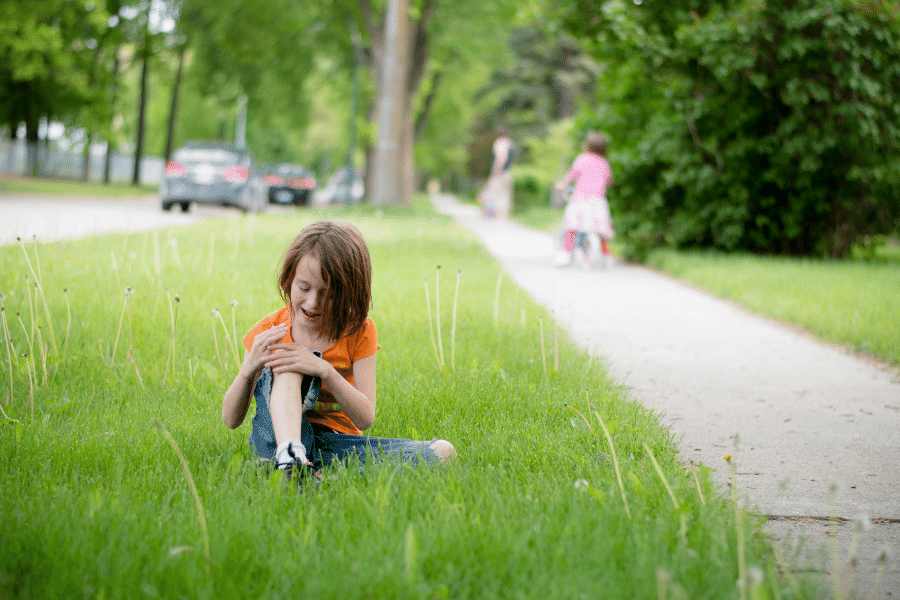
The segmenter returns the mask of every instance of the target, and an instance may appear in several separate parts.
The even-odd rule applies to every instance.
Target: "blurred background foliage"
[[[854,244],[899,232],[900,222],[900,2],[837,0],[652,1],[648,0],[553,0],[539,1],[411,0],[411,93],[417,187],[437,178],[443,188],[472,198],[486,176],[495,127],[509,127],[520,151],[514,168],[517,212],[550,205],[552,184],[566,170],[589,129],[607,134],[616,182],[609,196],[627,256],[638,259],[654,246],[699,247],[793,255],[846,256]],[[0,0],[0,129],[38,142],[41,122],[61,123],[84,143],[106,143],[108,148],[165,157],[187,139],[234,139],[238,102],[247,99],[247,142],[261,162],[288,161],[310,165],[323,177],[350,159],[365,168],[375,141],[374,117],[386,0],[333,0],[324,4],[279,0]]]

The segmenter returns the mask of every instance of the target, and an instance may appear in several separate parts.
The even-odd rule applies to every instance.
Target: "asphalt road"
[[[117,199],[101,198],[61,198],[38,196],[15,195],[11,196],[0,196],[0,246],[16,243],[17,237],[29,242],[33,238],[40,242],[81,238],[93,235],[114,232],[137,232],[165,226],[190,224],[204,218],[216,216],[236,216],[242,214],[237,209],[203,205],[192,205],[188,213],[183,213],[177,207],[168,212],[163,211],[156,196]],[[284,210],[280,207],[271,207],[275,210]]]

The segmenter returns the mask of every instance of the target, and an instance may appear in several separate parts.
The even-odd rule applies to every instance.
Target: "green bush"
[[[842,0],[815,0],[719,3],[682,1],[667,4],[607,2],[598,17],[586,24],[581,18],[589,6],[573,1],[564,16],[569,29],[591,43],[596,54],[608,60],[601,107],[581,117],[586,126],[611,131],[611,162],[617,178],[613,212],[635,223],[647,223],[659,241],[678,247],[705,247],[776,254],[846,256],[855,242],[868,235],[890,234],[900,230],[900,76],[900,29],[897,10],[884,3],[849,3]]]
[[[526,211],[533,206],[550,206],[550,186],[547,182],[542,180],[533,170],[526,167],[521,167],[513,170],[514,184],[513,200],[514,206],[514,210],[518,212]]]

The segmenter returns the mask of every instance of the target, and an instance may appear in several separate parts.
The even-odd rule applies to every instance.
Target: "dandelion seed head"
[[[6,296],[2,293],[0,293],[0,302],[1,302],[6,300]]]
[[[237,300],[232,300],[231,302],[231,306],[232,308],[237,307],[239,303],[238,302]]]
[[[217,317],[219,316],[219,312],[217,308],[213,308],[215,309],[212,309],[212,315],[213,317]]]
[[[862,533],[870,531],[872,528],[872,523],[868,516],[864,514],[859,514],[854,517],[854,530],[858,533]]]
[[[747,581],[751,589],[762,584],[764,581],[764,575],[762,569],[757,565],[751,565],[747,567]]]
[[[589,482],[585,479],[581,478],[574,481],[574,487],[581,491],[587,491],[589,486]]]
[[[130,297],[134,292],[134,291],[130,286],[126,286],[125,290],[124,291],[126,297]]]

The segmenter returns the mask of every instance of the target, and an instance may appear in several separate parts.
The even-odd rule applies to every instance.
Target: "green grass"
[[[721,297],[732,300],[754,312],[798,326],[818,337],[841,345],[856,352],[900,367],[900,258],[893,247],[880,248],[874,259],[837,261],[691,252],[655,251],[650,254],[648,264]]]
[[[517,209],[512,216],[514,220],[528,227],[547,233],[555,233],[562,227],[563,221],[563,208],[553,208],[549,206],[530,206]]]
[[[107,185],[97,182],[84,182],[69,180],[34,178],[25,178],[2,176],[0,180],[0,196],[7,195],[34,195],[87,197],[100,198],[116,198],[152,195],[157,193],[158,186],[146,184],[135,186],[123,183],[111,183]]]
[[[367,210],[347,214],[365,233],[374,264],[374,318],[379,332],[377,420],[371,435],[450,439],[461,458],[445,468],[333,469],[320,489],[299,491],[248,463],[249,421],[233,432],[220,421],[221,398],[237,369],[228,346],[262,315],[280,306],[274,286],[275,265],[290,237],[319,215],[309,212],[219,220],[139,234],[0,248],[0,289],[11,346],[0,345],[0,402],[9,418],[0,417],[0,597],[187,598],[738,598],[739,548],[758,577],[757,597],[812,598],[811,588],[784,575],[754,518],[738,512],[701,470],[698,480],[679,462],[671,432],[561,334],[558,373],[555,369],[550,315],[504,278],[495,304],[499,267],[467,233],[448,219],[421,212]],[[439,263],[443,368],[432,348],[424,282],[428,281],[433,321]],[[455,344],[451,346],[453,299],[460,269]],[[600,426],[600,415],[609,432],[617,460]],[[544,322],[544,368],[538,319]]]

